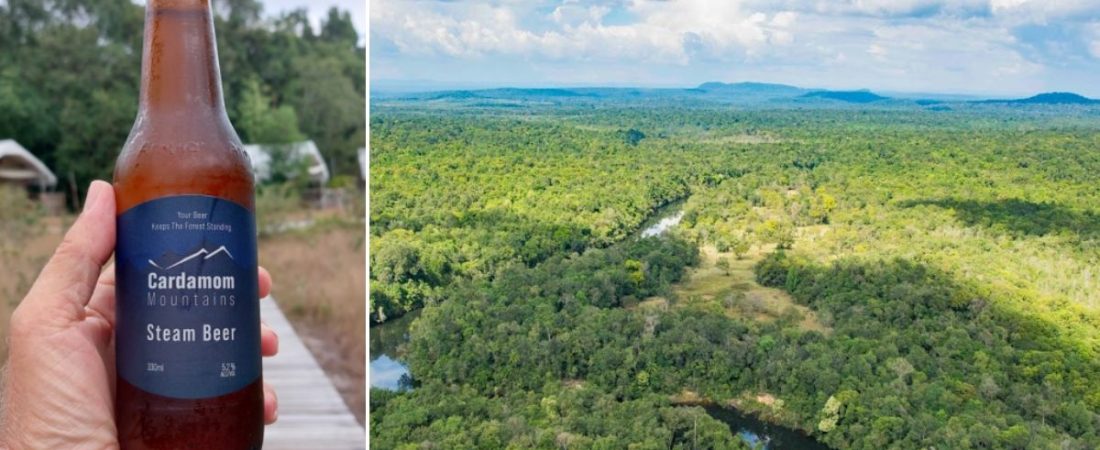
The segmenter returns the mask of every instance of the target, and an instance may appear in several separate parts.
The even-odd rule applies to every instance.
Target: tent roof
[[[49,168],[36,157],[17,142],[13,140],[8,139],[6,140],[0,140],[0,160],[11,158],[21,162],[29,167],[34,173],[33,179],[39,183],[51,187],[57,185],[57,178]],[[0,170],[0,179],[4,178],[4,174]]]

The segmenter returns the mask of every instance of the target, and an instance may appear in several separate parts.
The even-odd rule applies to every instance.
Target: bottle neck
[[[224,114],[224,103],[222,93],[212,13],[209,0],[148,0],[146,10],[142,67],[142,80],[139,109],[143,114],[158,115],[165,113],[175,114],[215,113]]]

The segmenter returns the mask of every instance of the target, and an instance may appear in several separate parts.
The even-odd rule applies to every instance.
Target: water
[[[717,406],[706,406],[705,409],[709,415],[727,424],[731,428],[729,429],[752,447],[772,450],[830,450],[827,446],[796,430],[768,423],[748,414],[744,414],[734,409]]]
[[[409,326],[421,312],[417,310],[380,324],[372,323],[370,327],[370,387],[396,391],[409,390],[413,388],[412,374],[403,359],[404,347],[409,340]],[[748,414],[744,414],[736,410],[717,406],[703,407],[710,416],[727,424],[732,432],[754,448],[773,450],[830,450],[827,446],[796,430],[768,423]],[[644,238],[661,235],[679,224],[684,215],[683,202],[677,201],[656,210],[642,227],[639,237]]]
[[[420,314],[420,309],[380,324],[370,323],[369,371],[371,387],[394,391],[412,390],[413,379],[409,369],[403,358],[404,346],[409,340],[408,330],[411,323]],[[663,234],[680,223],[684,215],[682,200],[670,203],[654,211],[644,224],[639,235],[642,239]]]
[[[663,234],[680,223],[684,216],[683,205],[683,200],[670,203],[656,210],[646,221],[641,229],[640,238],[646,238],[656,236]]]
[[[394,391],[411,390],[413,385],[413,379],[408,367],[403,358],[405,344],[409,341],[408,329],[411,323],[421,312],[417,310],[381,324],[372,323],[370,327],[370,345],[369,349],[370,363],[370,387]]]

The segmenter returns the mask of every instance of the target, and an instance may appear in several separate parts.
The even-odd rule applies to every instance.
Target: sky
[[[506,86],[620,86],[687,87],[710,81],[756,81],[786,83],[803,87],[1002,96],[1028,95],[1048,91],[1071,91],[1100,98],[1100,0],[729,0],[613,1],[555,0],[474,2],[438,0],[369,0],[369,47],[371,88],[404,87],[448,88]]]
[[[319,30],[322,20],[327,17],[328,10],[334,6],[350,12],[354,23],[361,36],[365,34],[366,26],[366,2],[362,0],[259,0],[263,7],[264,16],[274,17],[286,12],[302,8],[306,8],[313,30]],[[134,3],[144,5],[147,0],[133,0]],[[8,0],[0,0],[0,4],[4,4]]]
[[[300,8],[307,8],[311,23],[315,30],[319,30],[320,24],[323,18],[327,17],[327,13],[330,8],[335,6],[342,10],[350,11],[354,24],[361,35],[365,33],[366,27],[366,4],[364,0],[261,0],[265,15],[276,15],[280,13]]]

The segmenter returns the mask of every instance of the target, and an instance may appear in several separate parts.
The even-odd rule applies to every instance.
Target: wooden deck
[[[292,449],[297,450],[354,450],[365,449],[365,432],[341,398],[333,385],[291,326],[272,298],[261,300],[261,316],[266,323],[275,330],[279,337],[279,352],[276,357],[264,358],[263,369],[264,380],[276,387],[279,403],[279,417],[276,423],[266,428],[264,450]]]

